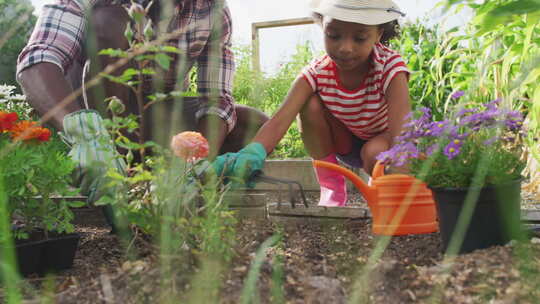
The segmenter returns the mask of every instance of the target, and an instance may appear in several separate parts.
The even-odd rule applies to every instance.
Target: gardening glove
[[[125,170],[126,166],[124,160],[119,157],[110,135],[104,126],[103,120],[97,112],[92,110],[82,110],[66,115],[63,121],[64,132],[63,137],[71,147],[69,154],[76,164],[76,168],[74,172],[74,183],[80,186],[81,194],[88,196],[88,202],[92,203],[98,200],[105,195],[114,195],[115,191],[114,187],[110,186],[111,178],[107,176],[107,172],[111,168],[115,169],[119,174],[125,175]]]
[[[216,175],[219,177],[223,177],[232,176],[233,169],[234,163],[235,162],[238,155],[238,153],[233,153],[229,152],[218,156],[212,163],[212,166],[214,170]]]
[[[232,175],[235,179],[236,183],[245,184],[248,188],[252,188],[255,186],[255,182],[251,178],[256,171],[262,170],[267,154],[266,150],[262,144],[257,142],[252,142],[238,152],[235,159],[232,170]]]

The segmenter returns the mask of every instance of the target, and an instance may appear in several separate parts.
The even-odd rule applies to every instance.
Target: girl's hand
[[[244,184],[249,188],[253,188],[255,184],[251,179],[252,175],[257,171],[262,170],[267,153],[264,147],[261,143],[256,142],[252,142],[238,152],[234,164],[232,173],[233,177],[239,180],[239,183]]]

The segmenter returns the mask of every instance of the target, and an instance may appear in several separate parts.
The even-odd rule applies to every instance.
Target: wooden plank
[[[235,212],[235,215],[240,218],[252,218],[265,219],[267,216],[266,210],[265,206],[257,207],[247,207],[243,206],[245,207],[231,207],[230,210]]]
[[[298,18],[279,20],[263,22],[252,23],[252,66],[255,71],[260,71],[260,61],[259,38],[259,29],[263,28],[267,28],[287,26],[304,25],[313,23],[313,19],[310,17],[306,17],[302,18]]]
[[[333,207],[311,206],[307,208],[301,204],[296,204],[296,208],[292,208],[290,204],[286,203],[282,203],[280,208],[277,203],[271,203],[267,205],[268,215],[278,217],[314,217],[323,218],[346,219],[361,219],[370,217],[366,209],[358,207]]]
[[[228,193],[224,196],[224,200],[231,208],[236,207],[264,207],[266,203],[266,193],[251,193],[244,191],[237,191]]]
[[[286,19],[270,21],[252,23],[252,25],[255,29],[268,28],[276,27],[291,26],[310,24],[314,23],[313,18],[309,17],[305,17],[301,18]]]
[[[85,201],[89,198],[86,196],[51,196],[50,198],[54,201],[59,201],[63,200],[68,201],[80,201],[87,202]],[[40,199],[43,197],[39,196],[35,196],[34,199]]]
[[[540,210],[532,209],[522,209],[521,212],[521,218],[522,222],[529,223],[540,223]]]

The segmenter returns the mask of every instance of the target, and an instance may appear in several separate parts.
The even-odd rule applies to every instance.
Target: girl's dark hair
[[[381,38],[381,43],[385,45],[388,45],[389,41],[394,38],[399,37],[400,33],[400,29],[399,24],[397,20],[394,20],[377,26],[382,29],[383,29],[383,34]],[[315,12],[311,14],[314,21],[314,23],[322,26],[323,16],[320,14]]]
[[[395,20],[382,24],[379,25],[379,28],[383,29],[383,34],[381,38],[381,43],[385,45],[388,45],[389,41],[394,38],[399,37],[400,33],[400,29],[399,24],[397,20]]]

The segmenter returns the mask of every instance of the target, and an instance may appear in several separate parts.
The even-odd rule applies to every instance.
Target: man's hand
[[[64,136],[66,140],[71,146],[70,156],[76,162],[77,166],[74,173],[74,182],[80,187],[82,195],[88,196],[88,201],[92,203],[98,200],[104,195],[114,193],[114,188],[109,186],[111,181],[107,174],[110,168],[117,170],[118,173],[125,174],[125,164],[118,154],[116,150],[111,137],[104,126],[103,120],[96,111],[88,110],[82,110],[66,115],[63,121]]]

